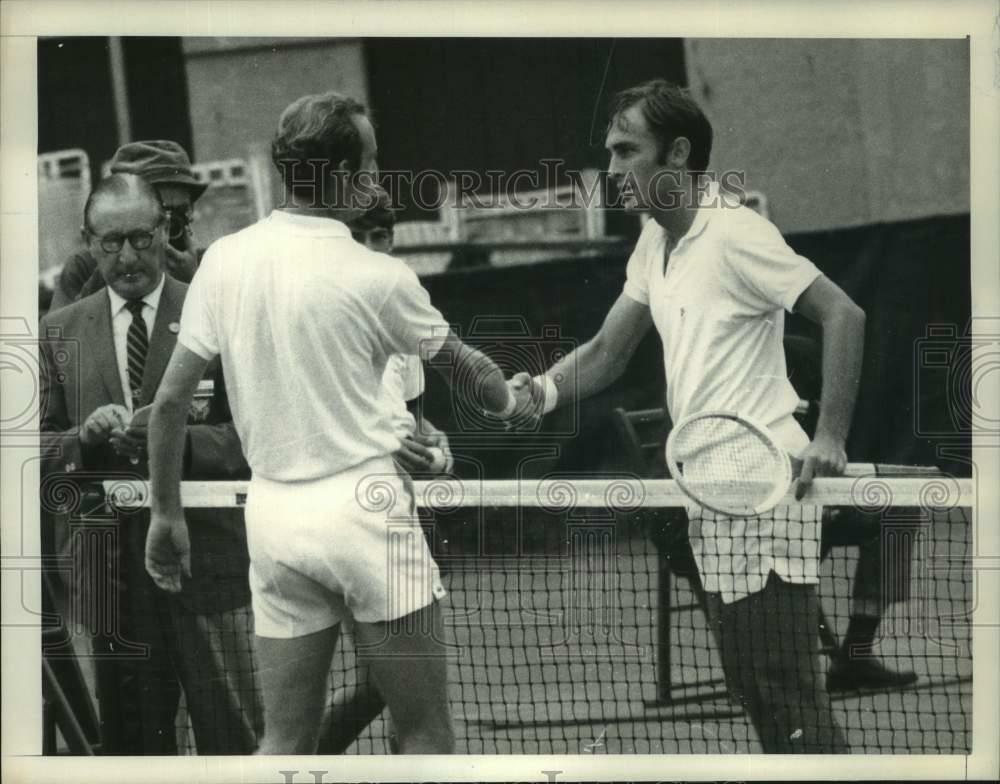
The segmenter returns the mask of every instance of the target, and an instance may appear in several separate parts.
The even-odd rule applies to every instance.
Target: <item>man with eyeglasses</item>
[[[192,219],[193,205],[204,192],[207,186],[196,179],[187,153],[178,142],[167,140],[149,140],[129,143],[119,148],[111,160],[110,169],[112,174],[136,174],[154,186],[166,213],[169,242],[165,249],[165,269],[171,276],[184,283],[189,283],[197,268],[199,259],[190,225]],[[85,297],[103,288],[105,283],[89,247],[72,255],[64,265],[53,294],[50,310],[55,310]]]
[[[187,286],[167,275],[168,217],[153,186],[137,175],[113,175],[97,183],[84,208],[84,237],[106,287],[45,317],[41,323],[41,431],[44,524],[62,530],[48,533],[73,566],[70,589],[76,622],[88,630],[94,653],[101,728],[102,754],[177,754],[175,724],[182,687],[199,754],[244,754],[253,752],[262,729],[251,648],[253,631],[248,578],[249,563],[242,510],[189,510],[187,517],[200,544],[190,579],[176,596],[156,588],[144,569],[144,541],[150,518],[147,510],[127,513],[105,509],[99,478],[148,478],[145,425],[130,425],[136,411],[152,402],[174,348]],[[246,479],[250,474],[230,414],[217,362],[206,369],[184,425],[184,478],[205,480]],[[45,498],[52,481],[74,484],[98,499],[69,518]]]

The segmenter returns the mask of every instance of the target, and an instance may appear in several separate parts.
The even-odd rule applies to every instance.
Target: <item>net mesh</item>
[[[816,668],[835,729],[809,723],[824,710],[802,704],[802,685],[772,677],[770,700],[791,715],[791,724],[805,728],[805,736],[841,732],[848,752],[871,754],[916,753],[964,754],[971,750],[971,509],[959,506],[928,511],[903,506],[861,513],[844,500],[826,508],[818,589],[818,616],[796,598],[779,598],[770,621],[755,624],[754,615],[720,621],[734,607],[704,595],[687,536],[688,521],[682,509],[640,508],[627,515],[607,509],[459,508],[424,519],[449,595],[442,601],[450,653],[450,695],[458,754],[756,753],[781,747],[780,730],[754,717],[755,703],[739,673],[750,662],[777,657]],[[828,693],[823,682],[834,658],[831,635],[842,645],[854,612],[874,602],[882,616],[872,648],[854,656],[918,675],[915,683],[902,688],[851,686]],[[182,697],[176,723],[177,752],[195,754],[198,723],[217,723],[216,736],[245,738],[246,727],[259,728],[259,680],[226,676],[235,709],[193,716]],[[361,754],[389,754],[391,727],[376,697],[365,706],[358,697],[356,722],[343,721],[325,729],[322,748]],[[350,690],[366,693],[367,675],[358,666],[350,635],[343,635],[330,672],[330,702],[351,703]],[[253,645],[246,625],[226,621],[210,634],[199,661],[227,666],[223,650]],[[720,623],[728,630],[729,646],[720,642]]]
[[[536,540],[521,557],[473,556],[483,536],[469,525],[464,534],[450,534],[451,555],[437,557],[449,568],[446,624],[455,651],[449,674],[458,752],[474,754],[537,753],[761,753],[763,743],[745,705],[727,690],[720,647],[704,608],[697,572],[684,545],[676,540],[677,511],[644,510],[628,525],[596,516],[571,519],[520,510]],[[862,517],[857,544],[830,544],[822,564],[818,592],[823,622],[842,641],[859,594],[883,594],[884,616],[871,654],[893,670],[915,672],[919,680],[905,688],[850,688],[829,693],[832,714],[851,753],[968,753],[971,749],[971,596],[969,508],[957,508],[929,515],[900,508]],[[387,724],[381,717],[349,746],[348,753],[389,753]],[[741,641],[747,655],[757,659],[768,649],[780,649],[788,638],[768,629]],[[331,681],[350,680],[355,672],[352,651],[347,646],[338,653]],[[489,526],[487,547],[516,548],[515,536]],[[830,663],[830,652],[816,654],[821,681]],[[793,611],[786,616],[790,628],[811,620]],[[773,698],[780,706],[794,696],[780,693]],[[843,530],[831,532],[827,539],[845,539]],[[899,560],[907,555],[913,560],[904,569]]]

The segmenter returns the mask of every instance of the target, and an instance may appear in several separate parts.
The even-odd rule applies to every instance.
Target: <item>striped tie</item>
[[[127,340],[128,376],[132,399],[133,409],[137,409],[140,405],[140,399],[144,369],[148,350],[148,337],[146,323],[142,315],[142,310],[145,303],[141,300],[132,300],[127,302],[125,307],[129,310],[132,316],[132,320],[127,333]]]

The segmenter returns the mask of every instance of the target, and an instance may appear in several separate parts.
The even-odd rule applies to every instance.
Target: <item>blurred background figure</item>
[[[821,557],[828,558],[835,546],[858,546],[858,558],[854,572],[847,630],[836,651],[832,652],[831,664],[827,674],[827,688],[831,691],[909,687],[918,680],[917,674],[909,670],[896,671],[882,663],[873,651],[883,615],[893,605],[908,601],[909,595],[912,550],[910,537],[898,537],[891,562],[885,560],[880,514],[865,514],[861,509],[849,507],[831,507],[824,510]],[[810,437],[815,430],[822,379],[821,347],[819,341],[800,335],[785,336],[784,347],[789,378],[801,400],[810,401],[810,408],[799,420]],[[923,516],[918,508],[902,508],[894,511],[917,525]]]

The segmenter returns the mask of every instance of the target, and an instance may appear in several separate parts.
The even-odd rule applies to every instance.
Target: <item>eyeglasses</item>
[[[98,238],[101,248],[108,253],[116,253],[121,251],[126,241],[137,251],[148,249],[152,244],[156,230],[162,223],[157,223],[151,230],[137,230],[124,235],[117,235],[113,234]]]

